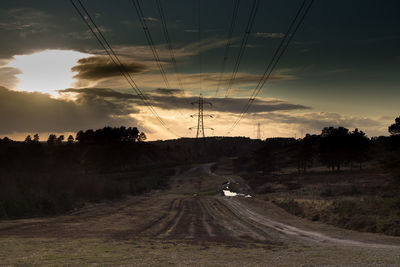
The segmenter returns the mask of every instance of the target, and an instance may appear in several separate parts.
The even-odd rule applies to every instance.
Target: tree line
[[[75,141],[82,144],[87,144],[114,143],[123,142],[127,143],[132,142],[142,142],[146,140],[146,136],[145,133],[141,132],[135,127],[127,127],[129,128],[123,126],[119,127],[105,127],[101,129],[95,130],[90,129],[85,131],[81,131],[77,132],[75,139],[72,135],[69,135],[66,141],[67,144],[71,144],[75,142]],[[47,144],[50,145],[62,144],[65,140],[64,135],[50,134],[47,139]],[[40,139],[39,134],[34,134],[32,139],[31,135],[27,135],[24,141],[24,143],[30,144],[35,143],[40,143]],[[2,140],[0,137],[0,141],[7,142],[13,141],[7,137]]]
[[[96,130],[79,131],[74,139],[72,135],[65,140],[63,135],[50,134],[46,142],[41,142],[38,134],[27,136],[23,142],[14,141],[6,137],[0,140],[0,218],[8,218],[43,215],[61,213],[78,206],[85,202],[119,198],[129,194],[139,194],[155,188],[160,188],[166,185],[169,169],[160,168],[158,162],[163,162],[163,152],[150,144],[144,142],[146,135],[135,127],[106,127]],[[154,168],[147,168],[150,164]]]
[[[169,177],[174,174],[179,165],[185,165],[193,163],[214,161],[223,156],[234,156],[254,147],[259,147],[260,140],[256,142],[248,138],[208,138],[201,143],[205,151],[200,150],[198,140],[189,138],[152,142],[146,142],[146,135],[135,127],[125,127],[106,127],[96,130],[92,129],[82,130],[76,133],[74,138],[71,134],[66,141],[63,135],[50,134],[46,140],[42,141],[38,134],[28,136],[21,142],[12,140],[7,137],[0,139],[0,218],[15,218],[59,214],[80,206],[86,202],[95,202],[120,198],[129,195],[141,194],[153,189],[163,188],[167,186]]]
[[[251,156],[243,157],[237,161],[237,166],[246,165],[248,168],[261,170],[265,172],[272,172],[287,167],[292,167],[296,166],[299,172],[305,173],[308,169],[317,165],[329,168],[332,172],[339,171],[345,166],[356,167],[362,169],[365,162],[372,160],[381,160],[387,169],[394,170],[396,166],[400,166],[400,117],[397,117],[394,124],[388,126],[389,137],[378,137],[368,138],[365,133],[357,128],[352,131],[344,127],[327,127],[323,128],[320,134],[306,134],[304,138],[299,139],[289,138],[269,138],[264,141],[264,146]],[[244,163],[250,161],[254,163],[249,165]]]

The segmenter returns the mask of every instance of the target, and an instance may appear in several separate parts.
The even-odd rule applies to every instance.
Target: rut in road
[[[281,244],[274,241],[272,237],[258,227],[248,222],[231,211],[219,198],[197,197],[189,197],[191,198],[175,199],[172,209],[168,211],[168,216],[162,215],[156,224],[152,224],[142,235],[151,236],[164,239],[182,239],[194,241],[227,242],[253,241],[276,245]]]
[[[174,199],[170,206],[170,210],[159,218],[156,223],[151,224],[145,232],[145,235],[165,239],[182,239],[194,241],[227,242],[258,242],[266,244],[280,245],[297,242],[297,243],[318,244],[365,247],[376,248],[399,248],[399,246],[395,246],[383,244],[379,244],[336,238],[315,231],[307,230],[277,221],[273,220],[267,216],[256,212],[235,198],[229,197],[189,197],[187,198]]]

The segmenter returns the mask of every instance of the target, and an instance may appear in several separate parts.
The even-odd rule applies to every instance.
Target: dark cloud
[[[153,106],[168,110],[179,109],[192,109],[193,106],[190,103],[198,101],[198,97],[173,94],[168,94],[168,89],[162,89],[160,88],[147,93],[152,102]],[[131,93],[118,92],[111,89],[103,88],[86,88],[82,89],[69,89],[58,91],[64,93],[72,92],[80,94],[82,98],[83,96],[99,97],[106,97],[108,101],[115,103],[134,103],[137,105],[143,105],[137,96]],[[268,100],[256,99],[253,103],[250,112],[254,113],[289,110],[301,110],[310,109],[309,107],[301,105],[289,103],[281,100]],[[213,110],[219,112],[240,113],[248,100],[247,98],[206,98],[205,100],[213,104]],[[181,92],[177,89],[170,89],[174,92]]]
[[[17,132],[56,132],[77,131],[83,129],[104,127],[106,125],[114,126],[127,125],[138,125],[137,121],[128,115],[139,112],[128,103],[116,103],[107,100],[95,94],[79,94],[75,101],[69,101],[61,99],[55,99],[46,94],[36,92],[32,93],[15,91],[10,90],[4,87],[0,87],[0,134],[9,134]]]
[[[78,60],[78,65],[71,68],[71,71],[79,73],[73,77],[78,79],[95,80],[117,76],[121,75],[119,68],[109,59],[105,57],[101,56],[93,56]],[[142,72],[147,69],[147,66],[141,63],[136,62],[132,62],[126,63],[125,61],[124,65],[126,70],[131,73],[135,73]]]
[[[254,113],[258,113],[275,111],[290,110],[300,110],[309,109],[309,107],[301,105],[289,103],[284,101],[276,100],[268,100],[256,99],[253,103],[251,108],[249,112]],[[198,97],[192,97],[194,96],[187,97],[183,97],[164,95],[166,96],[153,95],[151,97],[153,101],[155,106],[165,109],[169,110],[179,108],[186,109],[190,109],[194,107],[189,104],[198,101]],[[246,98],[205,98],[204,100],[208,102],[212,103],[212,110],[218,112],[236,113],[240,113],[245,105],[249,100]]]
[[[294,110],[304,110],[311,109],[310,107],[298,104],[295,104],[280,100],[276,99],[269,100],[257,99],[253,101],[253,103],[250,109],[249,108],[249,113],[258,113],[275,111]],[[214,110],[215,109],[227,112],[237,113],[241,113],[244,106],[248,101],[248,98],[213,98],[209,101],[213,103]]]
[[[319,112],[296,114],[291,114],[279,112],[270,112],[272,113],[260,114],[257,115],[257,120],[266,120],[275,123],[290,124],[295,125],[299,128],[305,129],[314,133],[320,132],[324,127],[334,126],[335,127],[341,126],[352,129],[353,128],[358,128],[362,130],[368,129],[368,132],[372,134],[378,134],[374,129],[378,129],[382,127],[386,128],[385,123],[382,119],[370,118],[366,117],[350,116],[342,115],[337,113],[327,112]]]
[[[284,110],[300,110],[309,109],[309,107],[301,105],[289,103],[284,101],[276,100],[268,100],[256,99],[253,103],[251,108],[249,112],[254,113],[258,113],[275,111]],[[212,110],[219,112],[236,113],[240,113],[245,105],[249,100],[246,98],[205,98],[204,100],[208,102],[212,103]],[[181,108],[192,108],[189,104],[198,100],[198,97],[184,97],[166,96],[162,97],[158,96],[151,97],[156,101],[156,105],[162,108],[169,109],[173,109],[175,103],[178,103]]]
[[[166,95],[182,95],[184,92],[184,90],[180,89],[175,89],[169,88],[171,89],[163,88],[158,88],[153,91],[155,94]]]
[[[80,89],[70,88],[66,88],[68,89],[58,90],[59,93],[77,93],[82,96],[101,97],[105,98],[124,99],[140,99],[140,97],[136,95],[126,93],[122,93],[108,88],[84,88]]]

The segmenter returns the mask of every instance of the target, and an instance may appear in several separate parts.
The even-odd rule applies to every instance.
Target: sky
[[[303,22],[271,76],[246,114],[233,131],[228,132],[254,90],[303,0],[261,0],[237,74],[227,95],[227,89],[233,71],[252,6],[253,0],[239,1],[237,20],[230,40],[228,36],[234,4],[234,0],[160,0],[177,66],[173,65],[155,0],[139,1],[152,39],[166,75],[166,84],[146,40],[144,32],[132,1],[81,0],[139,88],[146,96],[166,126],[161,125],[113,64],[69,1],[0,1],[0,136],[21,140],[27,135],[37,133],[45,140],[49,133],[64,134],[75,133],[80,130],[101,128],[105,126],[136,126],[147,135],[149,140],[194,137],[197,131],[188,129],[197,126],[197,106],[190,103],[196,102],[201,94],[212,106],[204,105],[204,113],[214,115],[204,117],[204,122],[207,136],[257,136],[257,123],[261,125],[261,137],[300,137],[308,133],[320,133],[324,126],[343,126],[351,129],[358,128],[371,136],[388,135],[387,128],[399,114],[400,84],[399,66],[400,62],[400,2],[395,0],[341,0],[333,1],[315,0]],[[231,43],[223,72],[224,53],[227,42]]]

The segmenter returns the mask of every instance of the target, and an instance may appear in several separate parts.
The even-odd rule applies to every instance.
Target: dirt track
[[[205,164],[181,173],[172,179],[169,190],[155,192],[139,197],[130,197],[120,201],[96,204],[92,204],[63,216],[5,221],[0,222],[0,264],[23,265],[62,265],[66,263],[74,265],[100,264],[105,265],[163,266],[167,265],[214,266],[294,266],[300,265],[379,266],[400,266],[400,238],[345,230],[319,223],[311,222],[291,215],[271,203],[258,198],[225,197],[217,193],[222,184],[229,180],[237,189],[247,191],[247,186],[240,177],[233,175],[229,168],[220,168],[216,174],[210,171],[210,164]]]
[[[216,193],[222,184],[228,180],[235,183],[236,188],[241,188],[243,181],[228,171],[216,174],[210,172],[210,165],[204,165],[185,172],[173,178],[169,190],[151,193],[141,197],[130,197],[121,201],[89,205],[64,216],[4,221],[0,222],[0,264],[13,265],[84,265],[99,264],[104,265],[163,266],[298,266],[400,266],[400,238],[344,230],[320,223],[311,222],[291,215],[269,202],[257,198],[225,197]]]
[[[196,244],[227,244],[239,247],[249,244],[258,244],[265,247],[312,246],[352,247],[394,250],[400,256],[400,238],[344,230],[329,226],[300,219],[288,214],[272,204],[256,198],[230,197],[208,194],[203,195],[198,192],[208,192],[219,187],[227,179],[225,174],[216,175],[210,172],[209,165],[203,165],[175,177],[172,181],[170,190],[163,192],[154,192],[146,196],[138,197],[130,197],[123,201],[93,205],[73,212],[69,215],[50,218],[27,219],[6,221],[0,222],[0,237],[45,238],[103,238],[109,240],[135,240],[140,239],[166,241],[177,241]],[[237,176],[234,180],[241,180]]]

